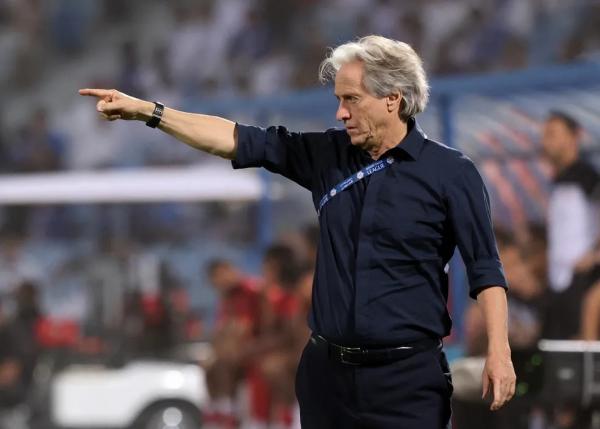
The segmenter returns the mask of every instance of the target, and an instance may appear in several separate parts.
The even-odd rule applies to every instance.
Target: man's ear
[[[396,111],[400,109],[402,100],[402,96],[401,93],[391,93],[393,94],[389,94],[386,98],[387,108],[389,113]]]

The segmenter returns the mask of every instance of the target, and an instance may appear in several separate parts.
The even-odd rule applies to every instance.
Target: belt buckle
[[[348,361],[345,356],[348,355],[353,352],[360,352],[363,350],[359,347],[348,347],[340,346],[340,359],[341,363],[349,365],[353,365],[357,366],[361,364],[360,363]]]

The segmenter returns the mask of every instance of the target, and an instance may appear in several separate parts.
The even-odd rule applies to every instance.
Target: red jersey
[[[260,310],[260,292],[257,285],[257,282],[252,279],[243,279],[236,287],[221,298],[217,314],[216,329],[218,330],[229,324],[235,323],[243,325],[247,327],[249,332],[257,333]]]

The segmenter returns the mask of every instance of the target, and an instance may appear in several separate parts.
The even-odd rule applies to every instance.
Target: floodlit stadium
[[[0,121],[0,429],[210,429],[387,428],[449,419],[454,429],[600,429],[600,2],[596,0],[543,1],[533,0],[330,0],[171,0],[49,0],[0,1],[0,88],[5,98]],[[426,110],[405,121],[400,113],[390,123],[405,133],[388,151],[373,151],[388,112],[405,112],[411,89],[382,95],[367,55],[331,62],[329,81],[320,83],[319,68],[336,47],[369,35],[380,35],[374,52],[398,52],[410,81],[413,48],[427,74],[429,94]],[[359,63],[361,91],[347,92],[349,65]],[[499,388],[499,373],[510,374],[511,359],[516,377],[513,394]],[[452,411],[420,399],[424,391],[451,400]],[[504,361],[494,361],[504,335],[510,345]],[[459,165],[447,154],[428,162],[433,147],[445,154],[461,153]],[[411,51],[392,50],[386,39],[410,44]],[[347,376],[353,380],[348,395],[335,383]],[[509,293],[493,300],[486,291],[502,291],[506,280]],[[418,150],[413,148],[417,124],[423,130]],[[429,352],[441,358],[410,364]],[[496,410],[498,396],[513,397]],[[316,368],[318,350],[326,363]],[[301,171],[307,162],[321,169]]]

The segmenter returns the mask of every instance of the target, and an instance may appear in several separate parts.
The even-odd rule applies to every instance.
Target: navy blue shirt
[[[483,288],[494,286],[507,287],[493,234],[488,194],[481,177],[472,161],[458,151],[428,139],[413,119],[408,121],[408,134],[398,145],[384,154],[381,159],[392,156],[395,162],[386,168],[367,177],[339,193],[326,204],[319,215],[320,236],[309,325],[313,331],[334,342],[347,345],[395,345],[427,337],[444,337],[450,333],[451,321],[446,306],[448,295],[448,278],[445,268],[457,244],[466,265],[471,296],[475,297]],[[287,177],[310,191],[316,209],[324,194],[342,181],[374,161],[364,150],[352,145],[345,129],[331,129],[324,132],[292,133],[282,127],[259,128],[237,124],[238,144],[233,168],[262,167]]]

